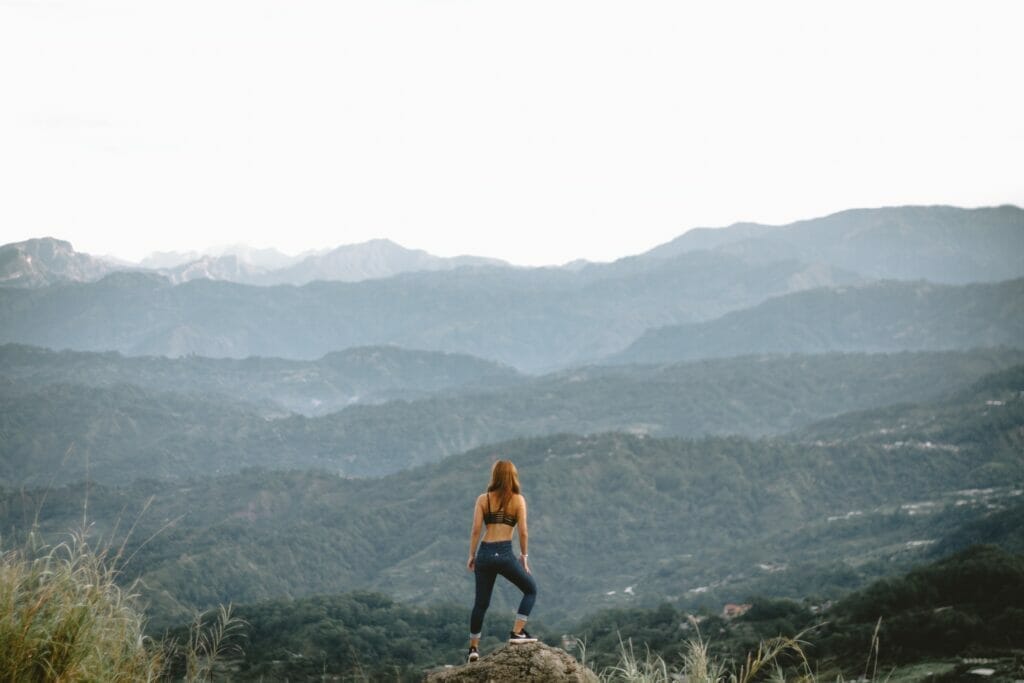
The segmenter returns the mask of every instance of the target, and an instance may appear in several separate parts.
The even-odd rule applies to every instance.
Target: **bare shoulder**
[[[521,494],[515,494],[515,501],[517,506],[521,509],[526,507],[526,501],[525,497]]]

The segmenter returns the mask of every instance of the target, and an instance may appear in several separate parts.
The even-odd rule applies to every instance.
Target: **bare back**
[[[506,523],[492,523],[487,525],[482,541],[487,542],[510,541],[514,535],[515,527]],[[494,492],[486,492],[478,497],[477,506],[480,510],[480,514],[484,515],[487,511],[496,512],[501,504],[498,493]],[[525,507],[522,495],[514,493],[502,509],[507,516],[521,520],[521,513]]]

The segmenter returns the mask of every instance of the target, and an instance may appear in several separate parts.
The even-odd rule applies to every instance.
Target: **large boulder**
[[[598,676],[563,650],[538,643],[506,645],[472,663],[433,671],[427,674],[424,683],[562,683],[599,683]]]

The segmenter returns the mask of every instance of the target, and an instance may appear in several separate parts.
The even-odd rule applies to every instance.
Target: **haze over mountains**
[[[355,403],[374,404],[389,400],[418,398],[444,391],[480,391],[511,386],[527,378],[509,367],[466,355],[409,350],[396,347],[355,347],[328,354],[315,361],[296,361],[272,358],[216,359],[192,356],[175,358],[157,357],[125,357],[118,353],[58,352],[28,346],[0,345],[0,375],[37,390],[44,385],[71,383],[92,386],[113,386],[132,383],[157,391],[216,394],[264,408],[271,414],[294,412],[311,416],[335,412]]]
[[[242,244],[211,250],[206,253],[192,252],[156,252],[136,265],[75,252],[70,242],[52,238],[40,238],[0,246],[0,286],[37,287],[60,282],[92,282],[111,272],[120,271],[152,272],[167,278],[173,285],[198,279],[218,280],[257,285],[289,284],[300,285],[317,280],[351,282],[388,277],[405,272],[447,270],[467,266],[508,266],[503,261],[483,257],[463,256],[449,258],[434,256],[424,251],[407,249],[387,239],[377,239],[327,250],[308,252],[292,257],[273,249],[255,249]]]
[[[244,263],[259,269],[272,270],[290,266],[307,257],[321,252],[311,251],[291,256],[272,248],[262,249],[254,248],[244,244],[236,244],[207,250],[203,253],[195,251],[183,252],[155,252],[141,260],[137,265],[143,268],[156,270],[169,269],[186,265],[206,258],[213,259],[232,256]]]
[[[389,240],[378,239],[358,244],[341,246],[337,248],[290,258],[272,250],[255,251],[245,247],[231,249],[218,255],[204,255],[194,260],[157,270],[174,284],[199,279],[223,280],[245,284],[262,285],[287,284],[300,285],[317,280],[351,282],[389,277],[405,272],[428,271],[443,271],[465,266],[499,266],[508,265],[498,260],[468,256],[448,258],[433,256],[424,251],[407,249]]]
[[[474,257],[442,259],[382,240],[297,257],[237,247],[217,254],[156,254],[143,270],[77,253],[65,242],[43,239],[0,246],[0,538],[22,539],[31,531],[52,537],[81,522],[85,506],[94,534],[131,554],[123,579],[141,579],[152,623],[161,628],[183,624],[192,611],[230,602],[267,602],[252,609],[293,619],[327,592],[333,605],[416,604],[451,615],[451,603],[468,606],[471,576],[463,570],[469,507],[498,456],[516,461],[531,505],[531,549],[542,590],[537,625],[564,634],[602,607],[681,608],[717,613],[724,602],[789,597],[822,603],[982,539],[1018,553],[1024,510],[1024,210],[1003,208],[909,207],[855,210],[784,226],[743,225],[689,232],[646,253],[608,262],[528,269]],[[499,594],[492,609],[511,607],[510,594]]]
[[[945,283],[990,282],[1021,277],[1021,254],[1024,250],[1023,213],[1019,206],[1005,206],[967,210],[945,206],[913,206],[883,209],[854,209],[778,227],[743,222],[723,229],[695,229],[666,244],[647,252],[646,257],[665,258],[696,250],[713,250],[731,254],[752,262],[788,259],[827,264],[856,272],[873,279],[927,280]]]
[[[313,360],[338,349],[381,344],[476,355],[531,372],[596,361],[626,349],[649,330],[674,325],[692,325],[755,306],[771,298],[814,289],[869,285],[880,277],[895,279],[931,275],[936,282],[988,281],[1024,276],[1024,211],[1014,207],[966,210],[942,206],[853,211],[779,228],[736,226],[714,234],[694,233],[640,256],[570,268],[513,268],[417,255],[385,242],[362,245],[356,252],[334,251],[275,272],[285,281],[301,269],[311,277],[361,279],[357,282],[317,280],[298,287],[268,287],[202,279],[175,285],[169,277],[144,273],[114,273],[98,281],[57,286],[0,288],[0,341],[85,350],[116,350],[133,355],[270,356]],[[962,302],[952,316],[963,315],[975,306],[1006,309],[1008,329],[975,332],[969,320],[949,324],[962,330],[947,340],[935,315],[938,300],[918,301],[921,290],[893,290],[877,296],[896,300],[926,328],[893,335],[890,328],[860,331],[859,340],[831,328],[812,335],[836,340],[807,346],[808,351],[946,348],[997,344],[1017,334],[1018,292],[1010,286],[947,295]],[[9,282],[35,282],[56,276],[18,271]],[[753,234],[772,239],[772,247],[750,246]],[[853,307],[874,307],[869,289]],[[227,256],[230,271],[244,279],[239,261]],[[837,295],[823,291],[809,297],[829,301]],[[769,341],[764,350],[783,350],[787,345]],[[758,332],[740,327],[734,332],[741,337]],[[826,321],[796,323],[809,329]],[[405,270],[389,278],[382,273]]]
[[[650,329],[625,350],[608,358],[609,363],[664,363],[697,358],[724,357],[757,353],[818,353],[832,351],[892,352],[912,349],[935,350],[978,347],[1019,346],[1024,336],[1024,278],[999,283],[954,286],[917,282],[884,281],[860,286],[809,290],[768,300],[752,308],[733,312],[711,321]]]
[[[825,264],[876,279],[925,279],[935,282],[958,283],[1011,279],[1022,275],[1018,254],[1024,249],[1021,209],[1013,205],[969,210],[943,206],[911,207],[856,209],[782,226],[740,223],[725,228],[689,230],[676,239],[623,261],[664,259],[695,251],[717,251],[737,256],[749,262],[796,261]],[[239,244],[197,252],[157,252],[141,260],[136,269],[156,271],[176,283],[202,278],[252,284],[304,284],[316,280],[352,282],[417,271],[447,270],[464,266],[510,266],[498,259],[469,256],[446,258],[403,247],[385,238],[290,256],[273,249],[258,249]],[[113,270],[135,269],[125,263],[74,252],[69,242],[51,238],[43,238],[0,246],[0,285],[32,287],[63,281],[90,282]],[[563,267],[576,271],[592,264],[575,260]]]

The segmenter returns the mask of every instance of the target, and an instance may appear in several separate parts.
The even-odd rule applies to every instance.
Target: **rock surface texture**
[[[515,682],[528,683],[598,683],[598,678],[591,670],[582,665],[563,650],[550,647],[539,642],[530,644],[516,644],[503,647],[471,664],[431,671],[426,676],[425,683],[511,683]]]

